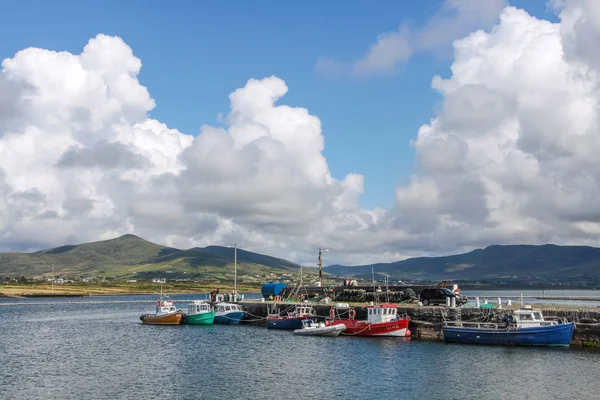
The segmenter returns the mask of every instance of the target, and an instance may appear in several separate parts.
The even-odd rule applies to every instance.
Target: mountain
[[[114,239],[76,245],[68,245],[30,253],[0,253],[0,276],[49,276],[54,265],[55,275],[76,275],[130,277],[134,276],[142,278],[164,276],[168,273],[171,277],[210,278],[221,280],[233,280],[234,268],[234,248],[213,246],[183,250],[152,243],[134,235],[128,234]],[[245,275],[273,276],[285,273],[295,275],[300,266],[286,260],[238,249],[237,254],[237,267],[238,277]],[[308,276],[312,271],[305,271]]]
[[[371,279],[372,269],[375,274],[388,274],[392,279],[415,280],[464,280],[542,278],[565,279],[595,279],[600,277],[600,248],[584,246],[560,246],[548,244],[539,246],[529,245],[494,245],[462,254],[439,257],[419,257],[396,262],[354,266],[332,265],[323,268],[331,274]]]

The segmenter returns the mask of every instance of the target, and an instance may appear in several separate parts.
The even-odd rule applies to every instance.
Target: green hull
[[[184,315],[182,323],[184,324],[205,325],[212,325],[215,317],[215,311],[211,312],[199,314],[189,315]]]

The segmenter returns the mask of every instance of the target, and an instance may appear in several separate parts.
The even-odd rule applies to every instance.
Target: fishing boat
[[[345,328],[343,324],[331,325],[328,321],[324,322],[316,322],[312,320],[308,319],[306,320],[302,320],[302,328],[294,330],[292,333],[298,335],[313,336],[317,336],[334,337],[339,335]]]
[[[216,303],[215,309],[215,313],[214,324],[239,324],[246,314],[240,306],[236,304],[224,302]]]
[[[183,317],[183,324],[204,325],[212,325],[214,321],[215,317],[215,312],[209,303],[205,301],[201,300],[194,300],[188,307],[188,311]]]
[[[174,325],[182,323],[183,312],[177,310],[174,305],[172,300],[168,296],[161,293],[161,297],[157,302],[156,308],[154,314],[144,314],[140,316],[140,320],[145,324],[168,325]]]
[[[355,320],[356,312],[353,308],[348,311],[349,319],[342,319],[333,306],[330,310],[330,318],[332,325],[344,325],[345,329],[341,333],[342,335],[357,336],[381,336],[410,337],[411,333],[408,327],[410,319],[407,315],[399,315],[396,304],[381,304],[379,305],[370,305],[365,307],[367,311],[367,320]]]
[[[502,323],[484,323],[459,321],[455,322],[446,322],[442,328],[445,341],[450,342],[485,344],[508,345],[551,346],[569,346],[575,323],[564,320],[545,318],[540,309],[534,309],[529,305],[525,305],[511,314],[503,317]]]
[[[296,306],[293,312],[289,312],[285,315],[281,315],[281,313],[274,314],[270,314],[267,316],[266,323],[267,328],[272,329],[301,329],[303,326],[302,321],[307,320],[316,320],[316,313],[312,306]]]

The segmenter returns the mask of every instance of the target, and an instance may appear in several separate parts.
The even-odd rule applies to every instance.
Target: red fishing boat
[[[345,328],[341,335],[356,336],[381,336],[410,337],[411,333],[408,327],[410,319],[407,315],[398,315],[398,310],[396,305],[390,304],[383,304],[379,305],[370,305],[365,307],[367,310],[367,320],[355,320],[356,313],[354,309],[350,309],[348,313],[348,319],[341,319],[333,306],[330,311],[330,317],[333,321],[329,324],[343,324]]]

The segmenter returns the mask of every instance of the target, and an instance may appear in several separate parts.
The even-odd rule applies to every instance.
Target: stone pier
[[[443,321],[501,322],[502,317],[509,309],[458,308],[438,307],[419,307],[414,304],[400,304],[398,308],[399,314],[406,314],[412,319],[409,326],[413,339],[443,340],[442,329]],[[571,346],[600,347],[600,311],[575,309],[575,308],[567,309],[563,307],[553,309],[546,306],[542,310],[545,317],[555,317],[564,318],[570,322],[574,320],[576,324],[571,342]],[[249,323],[261,323],[268,314],[278,309],[282,312],[292,311],[294,307],[301,303],[282,303],[246,301],[239,303],[248,314],[247,318]],[[311,304],[317,313],[320,320],[329,316],[330,308],[335,304]],[[350,305],[356,310],[356,319],[367,319],[367,313],[364,305]]]

